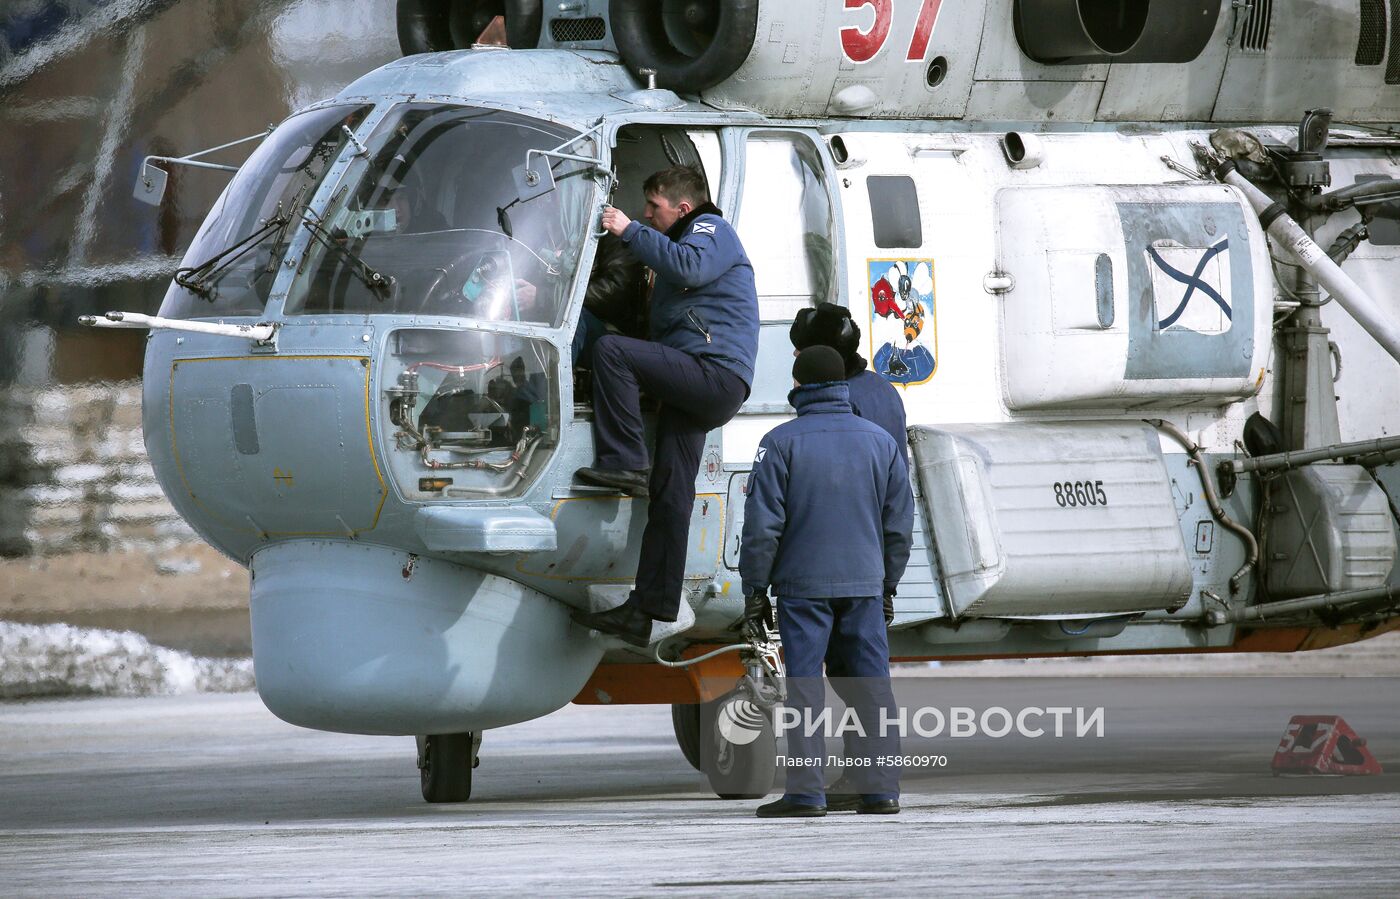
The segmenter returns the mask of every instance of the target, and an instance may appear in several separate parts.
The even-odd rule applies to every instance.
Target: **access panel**
[[[1076,422],[1061,424],[1001,424],[911,428],[911,440],[946,591],[955,617],[1090,616],[1179,608],[1188,600],[1194,580],[1157,434],[1150,427],[1121,423]]]

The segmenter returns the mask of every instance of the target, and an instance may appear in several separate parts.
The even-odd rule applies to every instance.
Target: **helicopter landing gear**
[[[752,694],[740,688],[702,707],[699,717],[699,768],[706,776],[713,791],[722,799],[755,799],[764,797],[772,788],[777,768],[777,746],[772,707],[765,708],[752,701]]]
[[[466,802],[471,796],[473,770],[480,762],[478,755],[482,735],[472,732],[416,736],[422,797],[430,803]]]
[[[673,704],[672,723],[677,743],[689,765],[705,774],[714,792],[722,799],[760,799],[772,788],[778,765],[774,710],[786,697],[778,645],[761,625],[746,632],[746,643],[732,645],[693,659],[670,661],[657,656],[657,661],[669,667],[685,667],[726,652],[739,651],[746,671],[736,687],[716,700],[698,704]]]
[[[687,762],[697,771],[702,771],[700,760],[701,711],[702,706],[698,704],[673,704],[671,708],[673,730],[678,745]]]

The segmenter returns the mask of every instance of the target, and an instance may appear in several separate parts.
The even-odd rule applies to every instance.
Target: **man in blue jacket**
[[[880,709],[894,706],[889,680],[888,641],[879,597],[894,594],[909,557],[913,510],[906,465],[894,440],[882,428],[853,414],[841,354],[823,345],[799,351],[792,371],[798,385],[788,397],[799,417],[770,431],[760,442],[748,487],[739,562],[749,624],[771,626],[770,590],[777,598],[777,619],[787,671],[788,706],[814,721],[823,702],[822,663],[830,651],[846,677],[860,680],[855,710],[870,739],[864,742],[865,757],[897,753],[897,737],[879,739]],[[758,809],[759,817],[818,817],[827,813],[820,762],[825,751],[823,736],[801,726],[788,731],[789,754],[817,762],[788,767],[785,796]],[[862,791],[858,812],[890,815],[899,811],[897,785],[890,779]]]
[[[676,167],[652,174],[643,184],[649,228],[610,206],[603,214],[602,227],[620,238],[632,254],[655,273],[649,316],[650,341],[611,335],[600,338],[593,348],[595,465],[576,472],[581,480],[650,499],[634,588],[625,604],[602,613],[578,616],[588,627],[619,636],[637,646],[647,646],[654,621],[675,621],[679,610],[697,474],[706,433],[730,421],[750,392],[758,343],[759,317],[753,269],[736,233],[710,201],[704,175],[692,167]],[[643,390],[661,402],[653,461],[649,471],[639,396]]]
[[[899,390],[881,375],[867,368],[867,362],[858,352],[861,331],[851,318],[849,309],[833,303],[825,302],[798,312],[790,329],[790,339],[794,347],[794,354],[810,346],[828,346],[841,354],[853,413],[880,426],[897,442],[901,459],[907,464],[908,446],[906,411]],[[846,811],[859,809],[861,799],[853,778],[843,776],[826,791],[828,811]],[[827,673],[840,693],[849,675],[843,668],[844,655],[834,646],[826,656]],[[884,621],[888,628],[894,621],[894,595],[886,594],[883,598]],[[845,742],[846,758],[854,758],[858,755],[857,740],[853,734],[847,734]],[[849,708],[855,697],[841,695]]]

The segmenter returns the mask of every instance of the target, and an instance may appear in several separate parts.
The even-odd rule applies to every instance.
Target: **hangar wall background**
[[[144,332],[79,329],[77,316],[114,309],[155,313],[178,261],[227,179],[226,174],[173,166],[165,201],[158,209],[133,200],[132,189],[145,155],[185,155],[260,131],[302,106],[331,94],[362,73],[398,56],[392,0],[13,0],[0,6],[0,556],[165,548],[193,539],[161,495],[145,459],[140,433],[139,384]],[[250,150],[241,146],[212,159],[237,164]]]

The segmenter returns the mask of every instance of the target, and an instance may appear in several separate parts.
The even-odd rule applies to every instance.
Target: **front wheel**
[[[736,690],[700,708],[700,770],[705,773],[714,792],[722,799],[752,799],[764,797],[772,788],[777,770],[777,744],[772,710],[756,705],[745,691]]]
[[[471,796],[473,769],[477,763],[477,754],[481,738],[472,732],[418,736],[420,783],[423,799],[430,803],[466,802]]]

